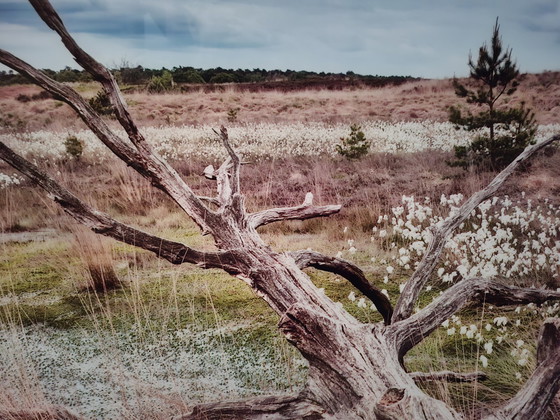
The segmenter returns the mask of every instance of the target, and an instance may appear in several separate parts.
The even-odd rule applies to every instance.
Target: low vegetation
[[[4,242],[0,264],[2,336],[0,342],[6,351],[3,361],[19,367],[17,372],[3,378],[8,400],[1,403],[9,408],[26,395],[32,407],[54,402],[72,407],[86,416],[104,418],[117,416],[165,418],[181,412],[189,402],[206,400],[219,395],[228,398],[295,389],[304,381],[306,365],[275,331],[277,319],[247,287],[223,274],[182,266],[179,270],[141,251],[112,242],[86,255],[91,239],[73,242],[67,219],[52,205],[44,201],[39,212],[33,187],[3,166],[4,177],[16,180],[3,183],[0,216],[4,233],[21,224],[30,231],[59,225],[59,233],[43,242]],[[287,222],[262,228],[267,241],[278,250],[314,248],[328,255],[339,255],[363,266],[369,279],[394,301],[426,245],[428,227],[486,182],[489,174],[465,174],[444,164],[453,152],[449,150],[400,153],[374,152],[360,160],[288,156],[256,160],[244,167],[243,187],[254,209],[275,205],[294,205],[310,190],[320,203],[339,202],[346,205],[343,214],[332,218],[299,222]],[[483,204],[454,239],[439,270],[421,296],[424,305],[460,276],[497,267],[520,285],[558,287],[558,230],[559,154],[553,149],[505,185],[500,199]],[[426,386],[429,392],[467,413],[475,401],[495,404],[516,392],[534,366],[534,325],[542,317],[557,314],[558,305],[540,307],[522,306],[508,310],[484,307],[483,311],[466,311],[444,323],[440,331],[407,356],[407,364],[414,370],[435,370],[434,359],[451,370],[468,371],[482,368],[490,376],[487,382],[437,387]],[[78,166],[50,154],[41,161],[77,192],[97,184],[91,199],[100,207],[126,222],[198,248],[212,249],[212,245],[196,234],[196,227],[173,210],[172,204],[151,189],[147,182],[110,158],[98,160],[86,153]],[[380,321],[380,316],[357,291],[331,274],[311,273],[315,283],[362,321]],[[208,195],[214,185],[200,175],[207,161],[182,160],[177,153],[172,163],[201,195]],[[112,291],[88,286],[91,276],[87,261],[108,261],[123,288]],[[468,249],[466,261],[456,260],[458,249]],[[117,395],[112,392],[115,387],[123,391]],[[39,377],[40,389],[32,378]]]

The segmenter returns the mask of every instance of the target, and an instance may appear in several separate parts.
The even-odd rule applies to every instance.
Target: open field
[[[245,284],[221,272],[188,266],[173,266],[148,253],[108,240],[100,239],[78,227],[45,196],[2,162],[0,174],[0,239],[0,260],[0,411],[62,404],[90,418],[159,419],[182,413],[194,402],[291,391],[302,385],[307,368],[303,360],[276,331],[277,317]],[[242,167],[242,188],[251,210],[301,203],[307,191],[313,193],[316,204],[344,204],[342,213],[325,219],[276,223],[260,229],[270,247],[282,251],[310,248],[359,263],[369,279],[395,301],[430,238],[429,228],[494,176],[448,167],[452,146],[469,140],[446,122],[446,107],[457,102],[448,81],[420,81],[395,87],[361,90],[248,93],[228,87],[224,92],[154,95],[127,93],[132,111],[145,128],[148,139],[199,195],[212,195],[216,184],[200,175],[207,164],[217,165],[225,155],[211,129],[226,123],[234,144],[248,163]],[[131,169],[109,157],[66,106],[52,99],[21,102],[15,97],[39,92],[34,86],[0,87],[2,140],[28,156],[82,198],[121,221],[204,250],[215,247],[177,208]],[[506,282],[535,287],[560,288],[560,151],[554,147],[540,154],[503,186],[496,200],[483,203],[455,235],[421,299],[423,306],[460,277],[479,275],[496,276]],[[499,309],[486,304],[481,310],[468,309],[447,321],[438,331],[406,357],[409,370],[484,370],[490,377],[484,383],[432,385],[426,390],[476,419],[474,401],[491,407],[516,392],[535,366],[535,338],[543,318],[560,314],[559,304]],[[515,100],[525,100],[537,109],[541,139],[560,129],[560,73],[526,76]],[[378,322],[382,318],[355,289],[336,276],[310,270],[315,285],[363,322]],[[347,161],[336,155],[335,146],[353,121],[361,124],[373,150],[363,160]],[[115,274],[121,287],[104,293],[90,286],[99,272]],[[67,156],[63,142],[71,134],[86,143],[83,155],[78,161]],[[96,93],[96,87],[88,84],[80,88],[87,97]],[[547,417],[560,419],[560,408],[552,407]],[[24,233],[40,231],[46,233],[32,241]],[[230,109],[238,109],[235,121],[226,121]]]
[[[224,85],[222,90],[207,92],[201,86],[199,91],[187,93],[148,94],[144,92],[124,92],[133,116],[141,125],[148,126],[217,125],[228,122],[228,111],[235,110],[237,123],[284,123],[313,122],[350,124],[373,120],[394,122],[407,121],[447,121],[449,106],[459,103],[449,79],[439,80],[420,80],[399,85],[380,88],[348,89],[336,90],[318,89],[284,92],[266,90],[259,92],[252,92],[240,89],[233,85]],[[35,131],[41,130],[56,131],[77,130],[85,128],[69,107],[53,99],[39,99],[21,103],[21,94],[31,98],[40,92],[40,87],[29,86],[0,86],[0,129]],[[519,89],[511,98],[512,103],[523,101],[536,111],[537,119],[540,124],[559,123],[560,107],[560,72],[547,72],[539,74],[528,74],[523,77]],[[86,97],[93,97],[99,90],[99,86],[93,83],[75,85],[76,89]]]

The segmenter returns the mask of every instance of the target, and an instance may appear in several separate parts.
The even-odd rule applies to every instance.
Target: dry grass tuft
[[[86,279],[87,283],[80,288],[101,293],[121,288],[124,285],[117,275],[114,269],[114,263],[111,248],[112,242],[100,235],[94,233],[80,226],[74,225],[71,229],[73,233],[74,241],[74,251],[80,258],[87,273],[82,277]]]

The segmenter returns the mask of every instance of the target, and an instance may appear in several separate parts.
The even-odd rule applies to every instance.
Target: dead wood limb
[[[474,194],[458,209],[449,216],[441,225],[434,227],[432,239],[420,263],[405,287],[397,302],[393,316],[393,322],[405,319],[411,315],[415,304],[421,291],[429,279],[436,266],[445,244],[453,232],[470,214],[480,203],[491,197],[520,164],[529,158],[538,151],[556,141],[560,140],[560,133],[538,143],[528,147],[509,165],[492,180],[486,188]]]
[[[560,389],[560,318],[547,318],[541,330],[539,336],[537,352],[537,368],[518,393],[503,406],[483,419],[488,420],[504,420],[508,419],[525,420],[534,420],[541,419],[550,404]]]
[[[402,321],[395,323],[391,326],[397,333],[397,340],[400,357],[404,356],[409,350],[418,344],[452,315],[464,307],[471,305],[491,304],[497,306],[519,305],[532,303],[541,304],[547,301],[560,299],[560,292],[545,289],[525,288],[520,288],[481,278],[473,278],[459,282],[448,289],[431,303],[417,313]]]
[[[374,304],[382,316],[386,325],[390,323],[392,312],[392,306],[388,298],[375,286],[368,281],[363,272],[359,267],[348,261],[338,258],[326,256],[318,252],[305,250],[301,250],[288,253],[293,258],[300,269],[304,269],[310,267],[342,276],[346,279]]]
[[[78,115],[107,147],[120,159],[139,172],[145,170],[140,154],[118,136],[112,132],[105,122],[77,92],[68,86],[52,79],[22,60],[6,51],[0,49],[0,62],[32,80],[36,84],[52,94],[57,98],[67,103]]]
[[[112,104],[118,121],[125,130],[133,144],[139,148],[146,148],[147,152],[150,148],[131,117],[126,102],[121,93],[117,83],[112,74],[107,68],[97,61],[81,48],[67,31],[61,18],[49,2],[45,0],[29,0],[39,16],[48,26],[60,36],[61,40],[66,48],[72,55],[78,64],[84,68],[97,81],[102,85]]]
[[[37,84],[66,102],[74,109],[86,124],[107,147],[120,158],[172,198],[197,224],[205,232],[210,232],[211,219],[215,216],[196,196],[190,188],[175,171],[152,150],[151,146],[147,143],[130,116],[124,99],[117,84],[109,70],[82,50],[68,33],[61,19],[48,0],[29,0],[39,15],[50,28],[57,32],[66,47],[80,65],[102,84],[113,104],[118,121],[127,133],[130,140],[136,147],[136,151],[124,142],[109,129],[103,120],[79,94],[69,87],[54,81],[38,70],[4,50],[0,50],[0,62],[32,79]]]
[[[300,397],[294,396],[277,396],[273,397],[258,397],[236,402],[220,402],[195,405],[188,414],[178,416],[173,420],[197,420],[220,419],[255,419],[286,420],[295,419],[317,420],[323,418],[324,410],[310,401]]]
[[[483,381],[487,379],[487,375],[482,372],[478,372],[462,373],[450,371],[439,371],[437,372],[412,372],[408,374],[413,378],[413,380],[418,383],[433,382],[441,382],[464,383]]]
[[[223,144],[226,149],[231,160],[231,166],[232,172],[230,176],[231,178],[231,182],[232,194],[240,193],[240,168],[241,162],[238,156],[233,149],[229,140],[229,136],[227,130],[224,126],[221,126],[219,134],[215,129],[214,132],[219,135],[221,139]]]
[[[174,264],[190,263],[207,268],[223,268],[232,272],[232,268],[228,265],[229,256],[228,252],[204,252],[193,249],[183,244],[158,237],[123,224],[113,219],[108,215],[92,208],[83,202],[30,162],[18,155],[0,141],[0,158],[4,160],[32,180],[37,185],[47,192],[53,200],[59,204],[69,215],[95,232],[115,239],[122,242],[139,247],[152,252]]]
[[[302,220],[319,217],[325,217],[339,212],[342,206],[340,205],[312,206],[313,197],[312,193],[307,193],[304,202],[299,206],[268,209],[250,214],[247,216],[248,225],[255,228],[275,222],[287,220]]]

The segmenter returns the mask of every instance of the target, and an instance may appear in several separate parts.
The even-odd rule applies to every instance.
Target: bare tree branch
[[[339,275],[345,278],[375,305],[377,309],[382,315],[386,325],[391,322],[392,306],[388,298],[375,286],[368,281],[363,272],[359,267],[348,261],[339,258],[329,257],[315,251],[301,250],[288,253],[293,258],[300,269],[311,267]]]
[[[130,116],[124,99],[117,84],[112,75],[105,67],[82,50],[68,33],[60,17],[52,7],[48,0],[29,0],[34,8],[47,25],[59,34],[65,46],[80,65],[102,84],[115,108],[117,118],[127,133],[129,138],[136,147],[139,153],[133,153],[133,149],[128,146],[110,130],[99,115],[72,89],[54,81],[25,62],[0,49],[0,62],[29,77],[46,90],[56,95],[69,104],[78,114],[90,129],[119,157],[171,197],[195,222],[205,233],[210,231],[208,220],[214,217],[213,213],[201,202],[176,172],[152,150],[151,146],[147,143]]]
[[[80,117],[96,135],[113,153],[127,164],[140,172],[144,170],[140,154],[111,131],[105,122],[77,92],[68,86],[58,82],[50,78],[40,71],[6,51],[0,49],[0,62],[33,80],[35,83],[72,107]]]
[[[534,420],[541,419],[552,400],[560,389],[560,318],[548,318],[541,329],[539,337],[537,352],[537,368],[518,393],[503,406],[483,419],[487,420]]]
[[[219,133],[214,130],[220,137],[224,146],[228,152],[229,156],[231,160],[232,168],[231,181],[232,194],[240,193],[240,168],[241,162],[238,155],[236,154],[229,141],[229,136],[227,130],[224,126],[221,126]]]
[[[152,252],[174,264],[190,263],[207,268],[222,268],[231,273],[235,271],[228,263],[231,256],[228,252],[220,252],[214,253],[197,251],[183,244],[167,240],[141,231],[116,221],[106,214],[92,208],[83,202],[30,162],[15,153],[0,141],[0,158],[4,160],[29,178],[37,185],[47,192],[69,215],[95,232],[115,239],[122,242],[139,247]]]
[[[440,381],[441,382],[466,383],[474,382],[483,381],[487,379],[487,375],[482,372],[461,373],[450,371],[440,371],[438,372],[413,372],[409,373],[415,382],[420,383]]]
[[[391,325],[397,334],[397,346],[400,358],[405,355],[409,350],[418,344],[452,315],[464,307],[471,305],[491,304],[497,306],[517,305],[530,303],[541,304],[547,301],[560,299],[560,292],[545,289],[521,288],[510,286],[482,278],[473,278],[457,283],[448,289],[431,303],[417,313],[404,320]]]
[[[407,281],[403,291],[398,300],[393,315],[393,322],[402,320],[410,316],[420,293],[436,266],[445,244],[454,230],[459,226],[480,203],[492,196],[511,174],[516,170],[519,165],[541,149],[556,141],[560,140],[560,133],[541,142],[526,148],[516,159],[494,178],[486,188],[474,194],[456,211],[452,214],[440,225],[433,229],[433,237],[421,261],[409,281]]]
[[[77,63],[93,76],[95,80],[101,83],[105,91],[109,97],[114,108],[116,117],[127,133],[132,141],[137,147],[142,148],[148,147],[142,135],[130,115],[126,102],[123,97],[116,81],[110,71],[104,66],[93,58],[80,47],[66,29],[60,17],[48,0],[29,0],[37,13],[46,24],[61,37],[63,43],[67,49],[74,57]]]
[[[313,195],[311,193],[307,193],[304,201],[301,205],[292,207],[274,208],[265,210],[250,214],[247,217],[248,225],[254,228],[275,222],[286,220],[303,220],[318,217],[325,217],[339,212],[342,206],[340,205],[314,206],[312,204]]]
[[[310,420],[323,418],[324,410],[310,401],[300,397],[288,396],[277,396],[275,397],[258,397],[240,401],[232,402],[222,402],[202,404],[193,407],[188,414],[175,417],[175,420],[197,420],[220,419],[245,419],[296,420],[303,419]]]

